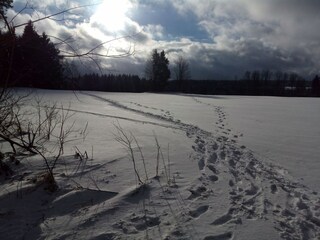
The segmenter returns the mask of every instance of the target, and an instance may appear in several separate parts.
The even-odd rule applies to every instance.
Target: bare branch
[[[56,16],[69,12],[73,10],[77,10],[78,9],[90,7],[98,5],[99,5],[103,2],[100,2],[98,3],[83,5],[66,9],[56,13],[39,18],[35,20],[31,20],[32,23],[35,23],[46,19],[50,19],[53,20],[52,17]],[[26,25],[29,23],[24,23],[16,25],[15,24],[14,28],[18,28]]]
[[[18,16],[24,11],[28,8],[29,2],[27,1],[24,7],[18,12],[16,14],[9,22],[11,25],[13,23],[14,19]]]
[[[105,41],[99,44],[93,48],[86,52],[80,53],[70,53],[66,52],[65,51],[66,55],[61,55],[62,57],[67,58],[71,58],[88,56],[89,55],[103,57],[122,57],[131,55],[135,52],[129,51],[131,50],[131,46],[130,49],[125,54],[115,55],[103,54],[95,53],[94,51],[100,48],[109,43],[121,40],[122,39],[126,39],[131,38],[135,35],[133,35],[128,35],[119,37],[106,41]],[[134,34],[136,35],[137,34],[139,33]],[[69,43],[68,46],[70,46]],[[73,51],[73,48],[72,49]]]

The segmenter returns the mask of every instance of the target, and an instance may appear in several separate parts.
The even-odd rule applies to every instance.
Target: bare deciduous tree
[[[190,78],[190,69],[188,61],[184,58],[180,56],[174,63],[174,71],[176,79],[176,80],[180,81],[187,80]]]
[[[175,77],[178,82],[180,90],[181,90],[182,86],[182,83],[184,80],[188,80],[190,77],[190,69],[188,61],[184,58],[180,56],[174,63],[174,69]]]

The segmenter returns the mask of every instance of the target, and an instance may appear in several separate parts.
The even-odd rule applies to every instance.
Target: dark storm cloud
[[[198,26],[204,30],[212,40],[206,44],[201,44],[201,40],[191,39],[193,47],[183,48],[191,63],[194,77],[209,78],[232,78],[243,74],[245,70],[265,69],[289,71],[293,71],[305,76],[311,76],[319,71],[320,46],[318,40],[320,36],[320,32],[316,30],[320,24],[320,1],[312,0],[303,1],[295,0],[275,0],[267,1],[259,0],[255,1],[247,0],[211,1],[183,0],[171,2],[180,15],[187,16],[194,14],[197,18]]]
[[[306,75],[310,71],[310,67],[313,63],[304,52],[288,52],[265,45],[261,41],[243,39],[232,43],[233,48],[228,50],[224,49],[217,49],[213,44],[194,43],[190,43],[190,45],[177,53],[180,56],[184,50],[183,55],[189,60],[192,74],[192,77],[202,79],[226,79],[241,78],[246,70],[252,71],[257,70],[283,70],[295,72],[298,69],[300,69],[300,73]],[[178,52],[179,48],[172,51],[169,47],[170,57],[172,52]]]

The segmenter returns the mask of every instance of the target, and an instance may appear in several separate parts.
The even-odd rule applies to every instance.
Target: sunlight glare
[[[126,14],[131,7],[132,9],[132,5],[129,0],[104,0],[104,2],[99,7],[93,16],[94,20],[101,24],[105,26],[108,31],[114,32],[119,31],[124,29],[127,18]]]

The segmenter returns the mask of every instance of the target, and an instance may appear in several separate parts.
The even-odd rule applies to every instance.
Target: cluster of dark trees
[[[62,86],[66,89],[89,90],[101,91],[116,92],[139,92],[154,91],[159,92],[164,91],[168,91],[168,83],[171,73],[169,69],[169,61],[164,51],[159,52],[155,48],[152,52],[146,64],[145,72],[146,78],[141,78],[137,75],[119,74],[118,75],[112,74],[87,74],[81,75],[74,77],[70,77],[64,80]]]
[[[9,32],[4,33],[0,32],[0,41],[1,45],[0,52],[0,81],[1,86],[10,86],[29,87],[44,88],[59,89],[61,86],[63,75],[62,58],[59,54],[59,50],[55,46],[50,40],[48,36],[44,33],[40,35],[37,33],[31,21],[25,26],[22,36],[18,36]]]
[[[171,75],[171,73],[168,66],[169,66],[169,61],[167,57],[166,58],[165,53],[164,51],[158,52],[155,48],[152,52],[151,56],[147,62],[146,66],[145,73],[147,80],[151,81],[151,87],[153,91],[164,91],[168,81]]]
[[[151,91],[153,86],[152,87],[151,81],[147,81],[145,78],[141,78],[136,75],[118,74],[120,75],[110,74],[103,74],[101,75],[93,73],[94,74],[88,74],[80,75],[76,77],[72,77],[65,80],[63,84],[63,89],[74,90],[74,89],[81,90],[103,91],[108,92],[142,92]]]
[[[145,71],[146,78],[142,78],[136,75],[122,74],[114,75],[116,74],[96,74],[96,73],[80,75],[67,78],[65,78],[62,85],[64,89],[91,90],[99,91],[118,92],[134,92],[157,91],[155,92],[167,91],[168,81],[170,77],[171,73],[169,69],[169,61],[166,56],[164,51],[159,52],[155,48],[152,52],[149,59],[147,61]]]

